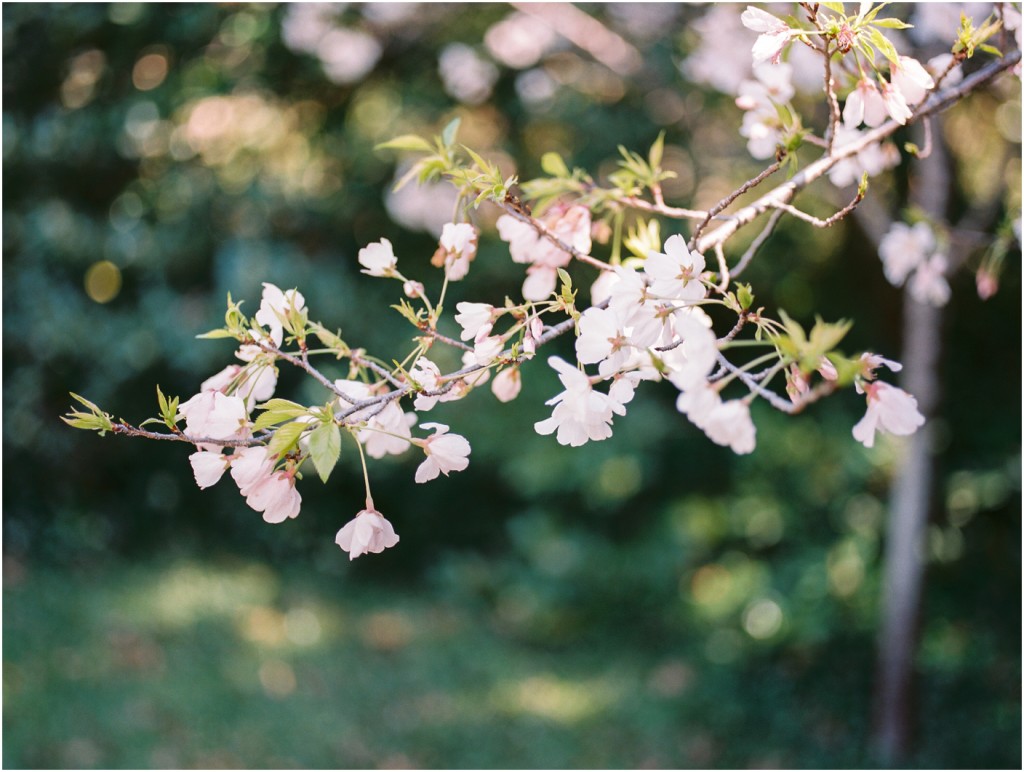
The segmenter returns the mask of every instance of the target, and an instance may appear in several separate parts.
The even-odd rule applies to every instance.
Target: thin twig
[[[838,211],[827,219],[821,219],[806,213],[788,204],[778,203],[774,205],[775,209],[788,213],[799,219],[809,223],[819,228],[826,228],[830,227],[845,217],[857,207],[865,196],[859,190],[854,199],[842,209]]]
[[[695,210],[665,205],[663,202],[656,201],[652,203],[643,199],[631,196],[617,199],[621,203],[632,208],[661,215],[671,219],[703,219],[708,216],[708,212],[700,210]]]
[[[737,264],[732,270],[731,275],[734,280],[737,277],[744,271],[763,244],[767,241],[783,214],[782,210],[776,209],[771,214],[764,228],[759,235],[755,238]]]
[[[740,196],[756,186],[766,178],[780,169],[782,165],[782,160],[777,160],[753,178],[748,180],[735,190],[709,209],[705,219],[696,226],[690,241],[689,249],[693,249],[700,235],[714,216],[720,213]]]

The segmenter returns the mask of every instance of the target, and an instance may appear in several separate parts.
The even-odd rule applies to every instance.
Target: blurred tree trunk
[[[939,362],[942,348],[943,309],[917,302],[905,289],[901,386],[916,397],[920,411],[927,423],[909,439],[895,473],[885,544],[882,609],[874,727],[876,748],[885,764],[900,763],[909,754],[914,727],[913,702],[914,661],[918,642],[927,551],[926,536],[934,479],[934,420],[940,396]],[[951,178],[949,159],[942,142],[941,131],[935,126],[931,155],[916,162],[910,200],[938,222],[946,220]],[[921,126],[917,126],[914,140],[921,146],[925,145]]]

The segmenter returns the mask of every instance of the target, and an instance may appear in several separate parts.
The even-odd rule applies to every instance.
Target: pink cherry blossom
[[[867,410],[865,415],[853,428],[853,437],[869,448],[873,447],[876,430],[895,435],[905,436],[913,433],[926,421],[917,408],[917,402],[914,397],[902,390],[883,382],[866,383],[863,388],[867,396]]]
[[[859,182],[863,173],[873,176],[899,164],[900,154],[893,144],[876,142],[869,144],[854,155],[837,162],[828,173],[831,182],[838,187],[845,187]],[[865,133],[841,122],[836,128],[835,137],[835,148],[839,149],[861,140]]]
[[[418,468],[415,475],[415,482],[421,483],[435,479],[440,472],[448,476],[450,471],[461,471],[468,467],[468,456],[470,452],[470,443],[463,437],[456,434],[448,434],[448,425],[436,423],[424,423],[421,428],[435,431],[434,435],[416,443],[421,445],[426,455],[426,459]]]
[[[254,446],[245,448],[236,448],[231,457],[231,476],[239,488],[240,493],[247,498],[257,483],[270,476],[273,471],[274,463],[269,454],[268,448],[264,446]]]
[[[336,543],[350,555],[350,560],[367,553],[378,553],[397,544],[399,539],[391,523],[372,507],[372,503],[368,502],[368,508],[359,512],[354,519],[341,528],[336,535]]]
[[[218,482],[229,465],[229,459],[220,452],[199,451],[190,455],[189,459],[197,485],[201,490],[210,487]]]
[[[497,399],[502,403],[506,403],[515,399],[520,392],[522,383],[520,372],[518,367],[508,367],[496,375],[492,383],[492,391]]]
[[[284,471],[280,471],[261,478],[250,488],[246,498],[246,503],[255,510],[263,513],[263,519],[270,523],[280,523],[287,519],[297,517],[301,504],[301,497],[296,488],[293,474]]]
[[[395,275],[396,271],[397,259],[394,254],[391,242],[387,238],[383,238],[378,242],[371,243],[359,250],[358,261],[365,269],[360,272],[376,277],[389,277]]]
[[[227,395],[213,391],[204,391],[194,396],[179,406],[179,411],[186,421],[186,434],[195,437],[205,437],[213,439],[231,439],[242,435],[247,429],[247,421],[248,415],[244,401],[240,397]]]

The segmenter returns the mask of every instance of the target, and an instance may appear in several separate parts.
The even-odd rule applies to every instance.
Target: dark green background
[[[301,517],[274,527],[247,508],[230,482],[197,491],[183,446],[85,434],[59,422],[74,390],[134,423],[156,412],[154,385],[185,400],[232,358],[229,343],[193,339],[221,322],[226,293],[256,310],[261,280],[301,289],[314,317],[385,359],[404,356],[410,329],[388,306],[398,286],[358,274],[357,249],[383,236],[392,240],[403,271],[437,289],[433,237],[392,223],[383,204],[398,159],[372,146],[399,133],[433,133],[459,114],[465,140],[485,155],[501,152],[529,180],[548,149],[597,174],[610,172],[618,143],[644,153],[661,129],[681,175],[672,202],[701,207],[757,171],[735,131],[741,117],[729,98],[685,84],[676,66],[697,41],[685,27],[701,10],[687,6],[645,38],[630,31],[621,6],[583,6],[642,49],[645,65],[608,98],[570,81],[546,109],[525,108],[515,94],[516,71],[502,66],[492,97],[479,107],[460,106],[442,90],[437,52],[452,41],[478,46],[487,28],[511,12],[505,5],[431,6],[390,27],[353,5],[339,19],[374,31],[385,47],[373,73],[351,86],[332,85],[314,57],[289,51],[280,38],[284,7],[191,5],[4,5],[3,155],[4,765],[13,767],[256,766],[632,767],[871,766],[868,732],[879,593],[880,546],[897,443],[866,451],[849,433],[864,410],[863,398],[846,392],[791,420],[757,403],[758,451],[742,458],[712,444],[674,410],[672,387],[644,385],[610,440],[571,450],[531,430],[560,386],[542,361],[526,367],[520,400],[501,407],[487,389],[431,412],[474,446],[468,471],[420,487],[411,482],[417,459],[389,459],[370,465],[376,504],[402,535],[398,548],[350,563],[332,537],[362,506],[361,480],[350,444],[327,487],[306,476]],[[941,430],[915,711],[920,736],[911,766],[1016,767],[1020,762],[1020,248],[1013,247],[996,297],[980,302],[969,269],[956,274],[943,337]],[[886,283],[873,248],[852,220],[825,232],[787,221],[748,272],[759,302],[809,323],[815,314],[857,321],[846,345],[898,358],[902,293]],[[252,93],[279,115],[299,104],[310,159],[338,182],[328,189],[285,192],[276,182],[272,153],[256,146],[240,151],[231,175],[203,158],[133,157],[125,128],[154,112],[173,125],[196,99]],[[964,212],[992,164],[1019,188],[1020,146],[979,130],[998,103],[982,94],[952,113],[946,131],[961,163],[955,199]],[[490,230],[468,280],[452,287],[447,304],[517,297],[523,273]],[[88,103],[71,110],[61,100],[75,56],[101,51],[105,62]],[[84,291],[85,272],[100,259],[117,264],[124,284],[112,302],[98,305]],[[766,641],[745,632],[745,611],[759,599],[776,604],[784,622]],[[140,92],[131,81],[137,59],[155,50],[171,62],[159,87]],[[876,182],[872,192],[897,211],[909,185],[906,165]],[[317,387],[284,370],[277,394],[311,402],[324,399]],[[834,210],[828,183],[820,182],[800,203],[820,215]],[[597,65],[566,45],[547,66]],[[574,267],[577,284],[586,287],[594,273]],[[571,340],[551,349],[571,356]]]

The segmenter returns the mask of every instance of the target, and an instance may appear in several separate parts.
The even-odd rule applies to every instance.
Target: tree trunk
[[[898,764],[908,756],[915,727],[912,707],[914,660],[917,647],[926,558],[926,528],[931,507],[934,472],[934,429],[932,424],[939,403],[942,309],[915,301],[906,290],[904,300],[902,387],[917,398],[919,409],[926,419],[925,425],[910,437],[894,477],[890,515],[886,532],[881,623],[874,727],[876,748],[885,764]],[[941,132],[936,129],[931,156],[917,162],[911,200],[939,222],[945,221],[950,186],[949,160],[942,145]]]

